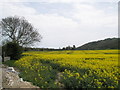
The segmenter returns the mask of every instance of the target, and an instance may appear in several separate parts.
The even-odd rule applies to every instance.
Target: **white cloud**
[[[74,32],[74,30],[78,29],[78,23],[73,21],[72,19],[66,18],[62,16],[60,16],[56,14],[39,14],[41,15],[36,15],[31,17],[27,17],[28,20],[33,23],[35,27],[39,28],[39,32],[43,35],[43,39],[41,43],[44,46],[46,44],[50,47],[54,47],[60,45],[60,44],[64,46],[65,43],[68,43],[69,39],[73,38],[71,37]]]
[[[25,6],[21,3],[0,3],[0,10],[2,14],[1,13],[0,17],[13,16],[15,15],[22,16],[28,15],[37,14],[36,10],[30,7],[27,7]]]
[[[70,17],[65,17],[60,15],[56,12],[45,14],[41,13],[37,13],[40,11],[38,11],[31,6],[32,7],[25,6],[24,4],[20,3],[0,3],[0,11],[2,11],[2,14],[0,14],[0,18],[17,15],[18,16],[24,16],[29,22],[33,24],[33,26],[37,28],[42,35],[43,37],[41,44],[37,44],[41,47],[61,47],[74,44],[78,46],[84,43],[89,41],[98,39],[102,39],[106,37],[112,37],[117,35],[117,17],[116,13],[115,15],[106,13],[104,10],[100,9],[98,9],[91,4],[87,4],[75,3],[71,5],[73,5],[73,9],[67,12],[63,12],[67,14],[70,12],[72,13]],[[50,0],[48,1],[46,0],[46,2],[65,2],[62,0],[58,0],[60,1],[54,0]],[[74,0],[69,0],[69,2],[72,2]],[[67,3],[68,0],[66,0]],[[78,1],[80,0],[75,0]],[[110,7],[109,10],[111,9]]]
[[[104,39],[102,38],[117,36],[118,34],[118,18],[117,13],[115,12],[109,13],[108,14],[105,10],[96,8],[96,7],[90,4],[73,4],[74,10],[72,11],[73,13],[72,18],[76,19],[80,25],[81,30],[85,30],[82,32],[86,32],[86,35],[84,36],[89,36],[89,38],[86,37],[85,41],[86,39],[91,40]],[[111,10],[110,8],[106,10]],[[116,13],[116,14],[112,14],[112,13]],[[105,8],[107,8],[106,6]]]
[[[16,4],[12,3],[2,3],[0,6],[2,9],[2,15],[0,15],[1,18],[5,18],[4,17],[17,15],[18,16],[23,16],[31,23],[36,27],[43,36],[43,38],[42,43],[44,47],[45,43],[47,48],[47,45],[51,46],[55,43],[59,42],[60,44],[60,39],[62,40],[69,36],[68,34],[73,32],[73,30],[77,28],[78,24],[71,19],[63,17],[64,16],[60,16],[57,14],[37,14],[36,10],[32,8],[28,7],[26,7],[20,3]],[[8,7],[10,8],[7,8]]]
[[[90,3],[95,2],[118,2],[120,0],[91,0],[93,1],[87,0],[4,0],[1,2],[39,2],[52,3],[75,3],[88,2]]]
[[[108,14],[103,10],[97,9],[91,5],[81,4],[74,4],[74,10],[72,11],[73,13],[72,17],[80,22],[80,24],[85,25],[92,27],[92,26],[95,27],[105,27],[103,26],[108,27],[117,27],[117,19],[118,21],[117,15],[114,15]]]
[[[87,2],[91,3],[92,2],[118,2],[120,0],[91,0],[93,1],[87,0],[41,0],[41,2],[54,3],[76,3]],[[35,0],[37,1],[39,0]]]

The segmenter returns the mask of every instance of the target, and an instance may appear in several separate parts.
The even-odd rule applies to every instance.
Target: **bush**
[[[20,44],[13,42],[8,42],[8,43],[4,45],[2,49],[4,56],[9,56],[11,60],[17,60],[21,57],[22,51],[22,47],[18,45]]]

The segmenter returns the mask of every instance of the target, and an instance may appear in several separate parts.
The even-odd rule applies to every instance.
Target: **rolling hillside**
[[[117,44],[120,43],[120,38],[107,38],[107,39],[96,41],[90,42],[81,46],[76,48],[78,50],[97,50],[110,49],[120,49],[119,45]]]

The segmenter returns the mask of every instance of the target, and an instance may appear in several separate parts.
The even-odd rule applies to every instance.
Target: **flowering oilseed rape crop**
[[[37,85],[41,88],[56,88],[60,87],[56,81],[57,77],[58,79],[57,73],[61,73],[62,74],[58,77],[61,79],[57,80],[67,88],[117,88],[118,86],[118,81],[120,80],[119,73],[118,58],[118,50],[80,50],[76,51],[70,50],[66,50],[68,51],[45,51],[31,52],[27,52],[23,53],[23,57],[17,61],[15,62],[15,66],[19,68],[22,71],[21,76],[26,80],[33,82],[33,84]]]

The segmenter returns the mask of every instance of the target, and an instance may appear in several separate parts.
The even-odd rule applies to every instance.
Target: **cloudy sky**
[[[35,44],[35,46],[40,47],[58,48],[70,45],[71,46],[73,45],[80,46],[88,42],[99,40],[107,38],[118,37],[118,2],[119,0],[73,0],[31,0],[2,0],[4,1],[0,1],[0,19],[1,19],[8,16],[14,16],[16,15],[22,17],[22,16],[31,23],[34,27],[38,29],[38,32],[42,35],[43,39],[40,43]],[[12,2],[7,2],[10,1]]]

